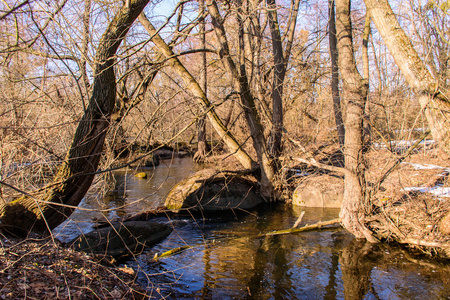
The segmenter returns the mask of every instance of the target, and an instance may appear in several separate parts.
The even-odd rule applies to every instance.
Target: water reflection
[[[449,266],[411,257],[401,249],[382,244],[372,245],[355,239],[342,229],[315,231],[289,235],[257,237],[259,233],[288,228],[294,224],[303,209],[305,213],[300,226],[338,217],[339,209],[304,209],[287,205],[264,207],[258,211],[230,218],[168,220],[174,227],[173,233],[165,240],[127,264],[139,271],[139,281],[151,289],[153,298],[178,299],[450,299],[450,285]],[[154,170],[145,170],[149,176],[147,180],[136,179],[133,172],[116,173],[116,189],[103,201],[84,200],[81,206],[89,208],[118,208],[107,213],[106,217],[111,218],[117,215],[132,214],[161,204],[165,196],[175,183],[183,179],[198,168],[189,158],[167,161]],[[99,216],[98,212],[77,210],[70,221],[62,225],[57,232],[69,239],[74,237],[81,231],[89,231],[92,225],[91,219]],[[156,252],[160,253],[184,245],[195,246],[174,256],[154,262],[153,257]]]
[[[86,210],[77,209],[66,222],[55,228],[53,232],[60,241],[67,242],[78,236],[81,232],[85,233],[91,231],[93,224],[92,220],[98,219],[102,220],[107,219],[109,220],[126,215],[133,215],[156,207],[163,204],[166,195],[175,184],[188,176],[202,167],[188,158],[174,158],[169,160],[162,160],[159,166],[155,168],[142,168],[138,170],[131,170],[115,171],[113,174],[115,182],[115,188],[103,198],[93,197],[85,197],[82,201],[79,206]],[[140,179],[133,176],[138,172],[146,172],[148,178],[144,179]],[[97,210],[109,210],[102,213]]]
[[[212,219],[200,221],[185,220],[183,226],[176,228],[173,234],[165,241],[154,248],[147,255],[141,255],[134,266],[149,275],[152,285],[158,287],[159,294],[155,293],[155,298],[177,299],[440,299],[448,297],[450,290],[447,267],[422,260],[420,265],[406,257],[402,250],[384,245],[374,245],[355,239],[345,231],[340,229],[309,232],[292,235],[256,237],[258,233],[293,226],[299,211],[288,206],[279,206],[268,212],[259,212],[254,215],[245,216],[231,222],[216,221]],[[302,225],[324,219],[330,219],[337,216],[338,210],[307,209]],[[155,262],[151,260],[155,252],[159,252],[188,243],[195,247],[175,256]],[[140,279],[143,284],[147,282],[142,272]]]

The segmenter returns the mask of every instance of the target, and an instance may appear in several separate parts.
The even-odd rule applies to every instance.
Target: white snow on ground
[[[412,141],[406,140],[392,140],[394,141],[390,141],[390,144],[395,147],[398,148],[405,148],[409,147],[414,144],[417,140],[410,140]],[[418,144],[428,146],[436,143],[435,142],[434,140],[433,140],[423,140]],[[386,144],[382,143],[374,143],[373,145],[376,149],[385,148],[386,148]]]
[[[444,187],[436,186],[434,187],[407,187],[402,190],[407,191],[418,191],[422,193],[430,193],[436,195],[434,196],[443,197],[450,197],[450,187]]]
[[[435,186],[433,187],[407,187],[402,189],[405,191],[418,191],[422,193],[429,193],[433,194],[438,197],[450,197],[450,187]],[[414,163],[404,162],[401,164],[408,164],[412,166],[415,170],[422,170],[441,169],[443,170],[443,174],[440,175],[444,177],[444,173],[449,173],[450,173],[450,168],[448,167],[444,167],[436,165],[428,164],[422,164]]]
[[[450,168],[448,167],[444,167],[436,165],[428,164],[420,164],[416,163],[402,162],[402,164],[408,164],[412,166],[415,170],[426,170],[437,169],[441,169],[447,172],[450,172]]]

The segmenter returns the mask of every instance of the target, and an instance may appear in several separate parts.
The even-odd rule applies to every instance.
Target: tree
[[[194,161],[200,162],[204,160],[209,150],[209,147],[206,140],[206,122],[204,114],[197,122],[197,131],[198,135],[197,140],[198,140],[197,151],[194,155]],[[207,94],[207,87],[208,83],[207,78],[207,61],[206,52],[202,52],[201,55],[202,59],[201,59],[200,84],[206,96]],[[204,16],[200,22],[199,31],[201,38],[201,47],[206,50],[206,43],[205,20]],[[200,15],[204,15],[205,8],[205,4],[204,0],[199,0],[199,11]]]
[[[287,26],[288,30],[286,34],[287,38],[287,42],[286,50],[283,51],[282,39],[278,19],[277,9],[275,0],[267,0],[268,12],[268,16],[272,40],[272,54],[274,58],[274,73],[272,85],[272,124],[270,152],[272,156],[276,159],[282,154],[282,134],[284,129],[283,124],[283,85],[286,74],[287,66],[291,52],[294,36],[299,5],[300,1],[292,1],[290,16],[289,22]]]
[[[365,238],[372,242],[376,241],[369,230],[365,225],[366,207],[368,195],[366,192],[366,180],[365,175],[366,167],[364,163],[363,142],[364,135],[363,130],[364,111],[368,90],[368,82],[359,74],[354,57],[354,52],[352,36],[352,24],[350,14],[350,0],[336,0],[336,13],[337,45],[339,56],[339,67],[343,84],[344,106],[346,110],[346,117],[344,123],[346,131],[344,152],[345,158],[345,174],[343,202],[341,208],[340,215],[342,222],[346,229],[359,238]]]
[[[339,78],[338,55],[337,46],[336,31],[335,8],[335,0],[329,0],[329,19],[328,28],[329,44],[331,63],[331,77],[332,75],[331,83],[333,106],[336,126],[338,134],[338,140],[341,147],[345,146],[344,145],[345,139],[345,128],[343,122],[340,97],[339,92]]]
[[[392,9],[387,0],[376,1],[372,0],[364,0],[369,13],[385,43],[406,80],[415,92],[421,106],[424,111],[433,136],[440,144],[443,149],[450,154],[450,100],[439,85],[439,81],[431,75],[424,63],[417,53],[408,37],[401,27]]]
[[[220,45],[219,55],[223,64],[231,79],[234,90],[239,93],[240,98],[243,108],[246,121],[250,131],[253,142],[253,147],[256,152],[258,164],[261,170],[261,176],[260,180],[261,190],[261,194],[268,199],[275,199],[274,181],[275,177],[275,171],[272,159],[269,154],[267,144],[264,136],[263,129],[257,109],[255,100],[251,90],[246,72],[244,48],[246,48],[244,38],[243,3],[238,0],[235,2],[237,12],[236,16],[238,28],[238,54],[237,65],[232,59],[224,26],[224,22],[220,14],[216,1],[212,0],[208,0],[207,5],[212,21],[213,27]]]
[[[197,81],[193,77],[180,61],[171,49],[160,36],[155,28],[143,13],[139,16],[139,20],[152,38],[153,43],[156,45],[160,53],[167,59],[167,63],[172,66],[183,80],[187,86],[187,87],[195,97],[197,101],[204,109],[209,120],[219,135],[245,168],[250,169],[254,168],[255,164],[251,157],[243,150],[233,135],[228,131],[215,111],[209,100]]]
[[[103,35],[98,46],[95,61],[94,80],[89,104],[77,128],[71,145],[61,166],[50,184],[36,193],[26,195],[16,200],[0,206],[1,230],[8,233],[22,236],[31,231],[47,233],[68,218],[82,199],[93,181],[103,150],[103,146],[107,130],[110,125],[110,119],[116,100],[116,81],[114,69],[115,60],[114,56],[121,42],[126,35],[132,24],[147,4],[149,0],[130,0],[125,3],[116,14]]]

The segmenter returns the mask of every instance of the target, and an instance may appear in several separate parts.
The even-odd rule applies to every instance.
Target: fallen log
[[[258,237],[271,236],[289,234],[301,232],[314,230],[316,229],[320,229],[324,226],[332,225],[338,223],[339,223],[339,228],[340,226],[341,218],[337,218],[332,220],[322,222],[318,222],[314,224],[308,225],[306,225],[300,228],[292,228],[274,231],[266,233],[259,234]]]

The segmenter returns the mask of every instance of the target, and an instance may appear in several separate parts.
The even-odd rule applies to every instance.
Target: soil
[[[108,257],[97,257],[63,247],[57,242],[49,238],[43,239],[31,238],[22,241],[6,238],[0,235],[0,299],[147,299],[146,291],[135,282],[135,273],[131,268],[114,266]]]

